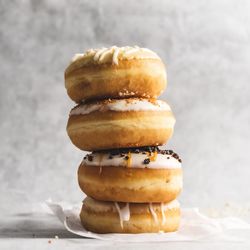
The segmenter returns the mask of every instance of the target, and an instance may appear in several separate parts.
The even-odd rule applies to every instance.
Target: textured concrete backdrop
[[[178,152],[183,157],[184,179],[184,191],[181,197],[184,206],[196,205],[200,207],[218,205],[227,202],[239,202],[243,204],[250,199],[249,184],[250,168],[249,159],[250,137],[249,129],[250,119],[249,105],[250,93],[250,14],[250,2],[238,0],[221,1],[215,0],[210,1],[198,0],[187,1],[155,0],[134,1],[130,0],[83,1],[49,0],[44,1],[38,0],[7,1],[0,0],[0,137],[0,208],[6,211],[10,207],[18,209],[20,205],[48,198],[78,202],[83,198],[76,181],[76,170],[84,154],[70,143],[65,130],[69,109],[74,106],[67,96],[64,87],[64,70],[74,53],[81,52],[89,48],[115,45],[138,45],[153,49],[162,57],[167,66],[169,84],[167,90],[161,97],[170,103],[177,119],[174,136],[168,146]]]

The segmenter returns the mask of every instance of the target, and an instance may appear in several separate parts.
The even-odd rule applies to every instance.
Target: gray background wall
[[[70,143],[65,130],[69,110],[74,105],[67,96],[64,87],[64,70],[74,53],[82,52],[89,48],[116,45],[138,45],[153,49],[162,57],[167,66],[169,84],[167,90],[161,97],[170,103],[177,118],[175,133],[168,147],[177,151],[183,157],[184,179],[184,191],[181,197],[183,206],[218,206],[227,202],[238,202],[243,205],[250,199],[249,184],[250,167],[249,160],[250,135],[249,131],[250,117],[249,107],[250,89],[250,38],[250,2],[241,0],[213,1],[196,0],[186,1],[156,0],[134,1],[130,0],[82,1],[49,0],[43,1],[38,0],[6,1],[0,0],[0,180],[0,208],[6,212],[9,208],[18,210],[20,206],[47,199],[61,200],[80,202],[82,198],[76,179],[77,167],[84,155]]]

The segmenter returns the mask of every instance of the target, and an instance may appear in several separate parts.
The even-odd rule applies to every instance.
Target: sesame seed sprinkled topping
[[[87,155],[87,157],[88,161],[92,161],[93,160],[93,156],[91,155]]]
[[[163,150],[156,146],[147,146],[143,147],[125,148],[124,148],[105,150],[95,151],[94,150],[92,154],[85,155],[84,160],[93,161],[93,158],[95,153],[108,154],[108,159],[113,159],[113,157],[117,156],[121,158],[123,158],[128,161],[131,154],[131,153],[140,154],[138,153],[145,155],[145,160],[144,158],[143,164],[148,164],[152,161],[156,160],[157,154],[166,155],[168,160],[172,157],[179,161],[180,163],[182,162],[178,154],[176,153],[172,150]]]
[[[143,164],[149,164],[150,163],[150,159],[148,158],[146,158],[143,162]]]

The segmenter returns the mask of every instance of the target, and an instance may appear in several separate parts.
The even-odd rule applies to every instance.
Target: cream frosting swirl
[[[160,59],[159,57],[156,53],[149,49],[145,48],[141,48],[137,46],[127,46],[121,47],[113,46],[109,48],[91,49],[87,50],[85,53],[81,53],[75,54],[71,61],[71,63],[81,60],[82,63],[86,63],[87,64],[93,62],[100,64],[107,63],[111,63],[117,65],[119,64],[119,60],[130,59],[153,59],[155,58]]]
[[[109,111],[107,110],[116,111],[171,111],[171,109],[169,105],[165,102],[160,100],[151,101],[147,99],[131,98],[127,99],[109,100],[86,104],[81,104],[72,109],[70,113],[70,116],[75,115],[83,115],[91,113],[97,111]]]

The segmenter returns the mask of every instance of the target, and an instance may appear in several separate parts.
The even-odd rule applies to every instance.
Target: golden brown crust
[[[179,226],[180,220],[180,207],[172,207],[168,208],[164,211],[165,221],[160,208],[160,204],[154,204],[153,206],[154,210],[157,220],[154,219],[150,211],[149,204],[142,204],[130,203],[130,219],[121,223],[118,212],[114,209],[106,210],[97,210],[83,203],[82,209],[80,215],[80,217],[82,224],[87,230],[98,233],[150,233],[162,231],[163,232],[172,232],[177,231]]]
[[[157,98],[164,90],[167,84],[166,77],[165,67],[163,63],[160,59],[132,59],[128,60],[121,60],[118,65],[107,63],[109,64],[74,65],[66,69],[65,74],[65,84],[69,97],[73,100],[78,103],[83,100],[113,98],[136,97]]]
[[[78,170],[78,179],[79,185],[83,192],[89,196],[99,200],[108,201],[131,202],[141,203],[148,202],[168,202],[175,199],[181,191],[182,187],[182,168],[170,169],[160,169],[138,168],[133,168],[110,166],[106,166],[100,167],[81,164]]]
[[[144,146],[154,146],[161,145],[167,142],[170,138],[172,134],[175,121],[173,114],[169,111],[129,111],[123,112],[111,111],[101,112],[97,111],[84,115],[74,115],[69,117],[67,128],[68,135],[74,145],[83,150],[90,151],[114,148],[120,148]]]

